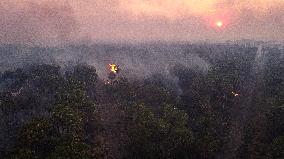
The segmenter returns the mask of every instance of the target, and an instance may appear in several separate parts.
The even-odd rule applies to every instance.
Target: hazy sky
[[[223,40],[248,39],[267,40],[273,40],[284,41],[284,0],[6,0],[0,2],[0,42],[7,43],[44,44],[44,43],[53,44],[79,40],[110,41],[130,41],[134,42],[139,41],[153,41],[157,40],[166,41],[195,41],[209,39],[218,41]],[[219,28],[216,23],[220,24]]]

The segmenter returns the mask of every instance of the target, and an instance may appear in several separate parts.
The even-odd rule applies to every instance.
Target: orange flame
[[[110,70],[111,72],[116,73],[117,73],[118,69],[117,65],[113,64],[109,64]]]

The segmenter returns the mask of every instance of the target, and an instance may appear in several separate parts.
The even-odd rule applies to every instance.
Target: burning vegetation
[[[110,70],[108,77],[109,81],[108,79],[107,84],[112,84],[116,81],[118,74],[120,70],[118,65],[114,64],[110,64],[108,65],[109,69],[109,72]]]
[[[118,65],[114,64],[109,64],[110,71],[114,73],[118,73],[119,70]]]

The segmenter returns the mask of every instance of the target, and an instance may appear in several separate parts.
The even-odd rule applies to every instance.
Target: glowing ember
[[[239,94],[234,92],[231,93],[236,97],[240,95]]]
[[[118,69],[117,65],[113,64],[109,64],[110,70],[111,72],[116,73],[117,73]]]

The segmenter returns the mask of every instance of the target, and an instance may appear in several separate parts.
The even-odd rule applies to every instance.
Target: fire
[[[109,64],[109,69],[110,71],[108,77],[108,81],[104,84],[108,84],[111,85],[116,81],[118,74],[120,70],[118,65],[114,64]]]
[[[116,73],[117,73],[118,69],[118,66],[114,64],[109,64],[110,70],[111,72]]]
[[[239,94],[234,92],[231,93],[236,97],[240,95]]]

